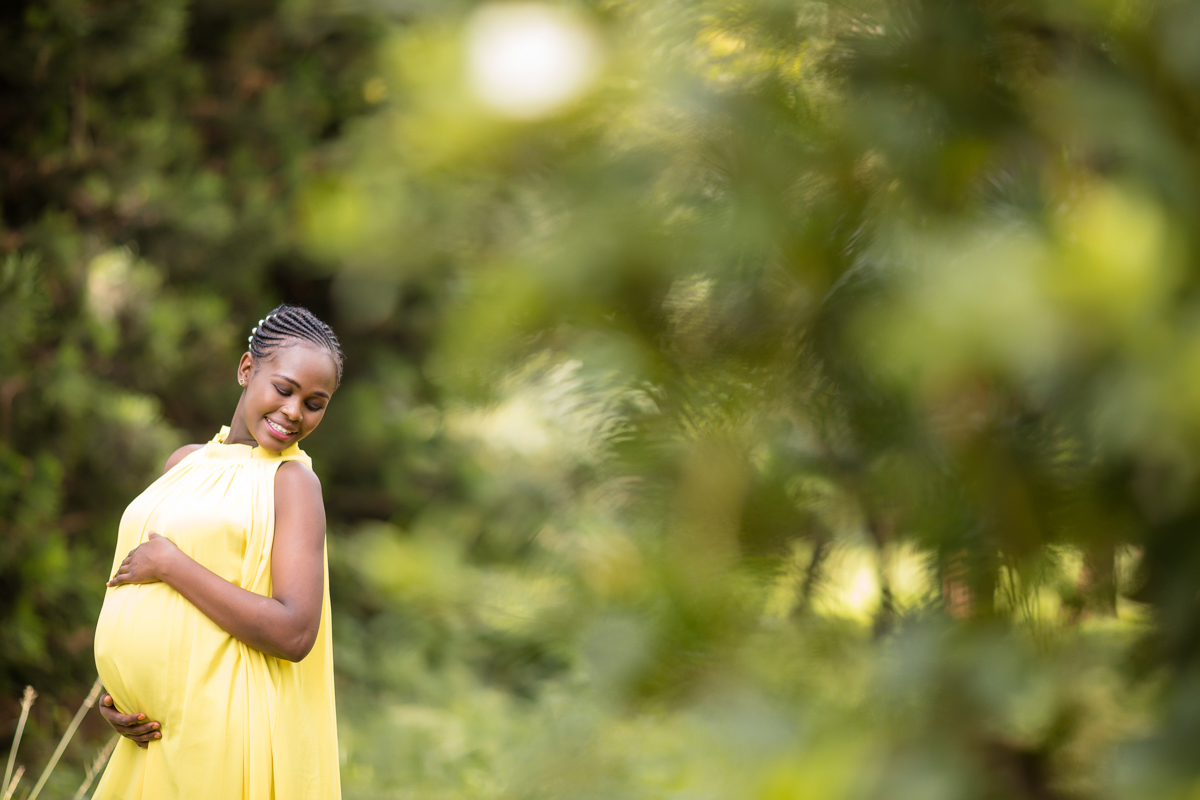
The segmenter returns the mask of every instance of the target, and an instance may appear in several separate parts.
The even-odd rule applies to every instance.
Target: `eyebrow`
[[[288,376],[280,374],[276,374],[274,377],[280,378],[290,383],[298,389],[303,390],[302,385],[294,379]],[[313,394],[322,397],[326,399],[330,399],[330,395],[323,391],[314,389]]]

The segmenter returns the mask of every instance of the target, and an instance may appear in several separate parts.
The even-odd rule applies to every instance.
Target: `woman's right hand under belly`
[[[99,703],[99,710],[102,716],[118,734],[132,740],[141,748],[147,748],[150,742],[155,741],[161,738],[161,725],[158,721],[148,719],[145,714],[136,712],[128,713],[123,713],[115,707],[115,702],[110,693],[106,693],[101,696]]]

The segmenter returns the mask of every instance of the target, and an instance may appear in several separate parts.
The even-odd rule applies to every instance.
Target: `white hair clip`
[[[260,326],[264,325],[264,322],[272,318],[273,314],[268,314],[266,317],[259,320],[257,325],[253,328],[249,337],[248,338],[248,343],[252,343],[253,338]]]

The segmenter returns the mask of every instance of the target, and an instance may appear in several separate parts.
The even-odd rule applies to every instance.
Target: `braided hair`
[[[286,304],[277,307],[257,323],[248,339],[250,353],[257,359],[266,357],[290,338],[309,342],[326,349],[333,356],[337,372],[337,385],[341,381],[344,356],[338,339],[330,327],[305,308]]]

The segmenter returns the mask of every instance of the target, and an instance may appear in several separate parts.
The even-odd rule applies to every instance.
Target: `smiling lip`
[[[295,435],[296,431],[291,431],[283,427],[269,418],[264,418],[267,424],[268,429],[273,435],[282,440],[286,440]]]

